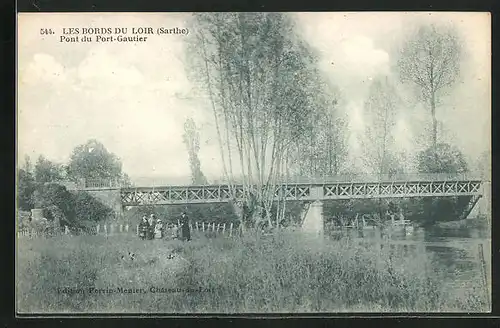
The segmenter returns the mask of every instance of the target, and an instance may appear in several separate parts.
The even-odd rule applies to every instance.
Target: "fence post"
[[[123,231],[123,226],[121,223],[119,227],[119,232],[122,233]]]
[[[127,223],[125,226],[125,232],[127,232],[128,234],[129,230],[129,226]]]
[[[215,232],[215,222],[213,222],[212,225],[212,232]]]
[[[222,234],[225,234],[226,223],[224,223],[222,229]]]
[[[230,229],[229,236],[232,236],[233,224],[232,222],[230,225]]]
[[[199,230],[198,227],[198,222],[195,222],[195,227],[197,231]]]
[[[104,227],[104,232],[106,236],[108,235],[107,226],[107,224],[105,224]]]
[[[202,222],[202,231],[204,232],[205,231],[204,222]]]
[[[219,232],[220,224],[219,222],[217,225],[216,233],[217,232],[218,233]]]
[[[137,223],[136,228],[136,234],[139,235],[139,226]]]
[[[100,230],[100,224],[98,224],[96,228],[96,234],[99,234]]]

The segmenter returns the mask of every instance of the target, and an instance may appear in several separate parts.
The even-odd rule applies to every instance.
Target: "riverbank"
[[[422,251],[409,254],[386,247],[382,249],[353,243],[348,238],[335,241],[309,238],[296,233],[284,232],[269,236],[247,236],[243,238],[205,238],[197,235],[190,243],[162,240],[142,241],[131,235],[109,237],[95,236],[63,236],[52,239],[19,240],[18,252],[17,303],[19,312],[115,312],[128,313],[145,312],[176,313],[199,312],[237,313],[244,312],[390,312],[487,311],[486,301],[478,279],[458,292],[447,289],[430,253]]]
[[[453,221],[444,221],[446,222],[439,221],[435,224],[437,228],[446,229],[476,229],[483,232],[487,232],[491,231],[490,222],[485,215],[481,215],[476,217]]]

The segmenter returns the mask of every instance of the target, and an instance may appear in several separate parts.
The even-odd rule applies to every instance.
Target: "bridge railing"
[[[355,174],[331,176],[320,176],[314,177],[300,176],[278,177],[276,180],[276,184],[317,184],[340,183],[345,183],[384,182],[411,182],[420,181],[424,182],[441,181],[467,181],[482,180],[480,174],[472,173],[424,173],[390,174]],[[220,181],[216,184],[227,184],[227,181]]]
[[[352,182],[356,183],[373,182],[411,182],[420,181],[424,182],[441,181],[461,181],[482,180],[480,174],[472,172],[466,173],[424,173],[390,174],[357,174],[330,176],[306,177],[292,176],[286,177],[278,177],[275,184],[317,184],[340,183],[348,183]],[[79,183],[79,188],[85,189],[114,188],[127,187],[118,180],[106,179],[100,180],[85,180]],[[163,184],[157,183],[142,185],[139,187],[157,187],[171,185],[167,183]],[[208,185],[224,185],[228,182],[223,180],[218,180],[217,183],[208,183]],[[235,181],[234,184],[240,184],[240,181]]]
[[[408,173],[406,174],[360,174],[342,175],[323,177],[292,177],[277,179],[282,183],[297,183],[316,184],[346,182],[400,182],[421,181],[425,182],[440,181],[455,181],[482,180],[478,174],[470,173]]]

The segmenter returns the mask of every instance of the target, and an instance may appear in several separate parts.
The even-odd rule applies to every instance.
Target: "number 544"
[[[42,28],[40,30],[40,34],[43,35],[48,35],[53,34],[53,33],[52,29]]]

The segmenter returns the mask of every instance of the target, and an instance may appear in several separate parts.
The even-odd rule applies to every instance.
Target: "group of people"
[[[182,212],[180,220],[180,227],[174,225],[172,229],[165,225],[161,219],[156,219],[155,215],[152,213],[148,219],[146,215],[143,216],[141,221],[139,225],[139,237],[144,240],[161,239],[165,237],[167,230],[171,230],[173,239],[177,238],[188,241],[191,240],[190,231],[189,221],[188,217],[185,212]]]

